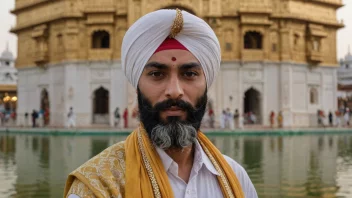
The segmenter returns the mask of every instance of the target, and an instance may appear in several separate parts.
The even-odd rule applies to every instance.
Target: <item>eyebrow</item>
[[[197,69],[201,69],[201,65],[200,64],[195,62],[190,62],[192,63],[187,63],[183,64],[178,68],[181,69],[190,69],[194,68]]]
[[[163,69],[167,69],[170,67],[167,65],[162,63],[156,62],[151,62],[147,64],[146,63],[145,69],[152,68]],[[186,63],[181,65],[179,68],[180,69],[189,69],[193,68],[200,69],[201,67],[202,66],[198,63],[194,62],[189,62],[191,63]]]
[[[151,62],[147,64],[146,63],[145,69],[151,68],[155,67],[153,68],[162,69],[166,69],[169,67],[165,64],[164,64],[157,62]]]

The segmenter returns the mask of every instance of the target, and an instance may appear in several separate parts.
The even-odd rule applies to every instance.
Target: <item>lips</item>
[[[181,108],[175,106],[171,106],[173,107],[168,108],[163,111],[166,115],[167,116],[182,116],[184,114],[184,110]]]

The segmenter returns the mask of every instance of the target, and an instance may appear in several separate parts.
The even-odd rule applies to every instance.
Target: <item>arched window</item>
[[[92,48],[97,49],[102,48],[107,49],[105,48],[110,48],[110,34],[106,31],[95,31],[92,36]]]
[[[262,36],[259,32],[251,31],[247,31],[244,37],[244,48],[247,49],[262,49]]]
[[[313,88],[310,89],[310,104],[318,104],[318,93],[317,89],[313,87]]]

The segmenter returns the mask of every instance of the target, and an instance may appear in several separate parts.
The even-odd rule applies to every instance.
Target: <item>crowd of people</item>
[[[319,127],[328,127],[326,126],[333,127],[348,127],[350,126],[351,112],[349,108],[347,107],[342,106],[337,110],[334,113],[331,111],[326,115],[324,111],[319,109],[317,112],[317,122]]]
[[[30,115],[29,114],[28,112],[25,112],[24,117],[25,115],[24,125],[26,126],[30,126],[30,122],[33,128],[38,127],[43,127],[49,125],[50,112],[48,107],[44,109],[46,110],[42,109],[38,111],[34,109]],[[29,117],[30,116],[32,117]]]
[[[259,124],[257,115],[253,112],[247,112],[241,115],[237,109],[232,112],[229,107],[225,110],[223,110],[219,117],[219,124],[221,129],[243,129],[245,125],[252,125]],[[340,107],[336,112],[329,111],[327,115],[323,110],[317,110],[317,127],[346,127],[350,126],[351,110],[347,107]],[[49,109],[47,108],[44,110],[33,110],[30,115],[27,111],[25,114],[25,126],[30,126],[30,120],[32,128],[39,127],[44,127],[49,124],[50,114]],[[129,124],[129,113],[128,108],[125,108],[121,115],[120,110],[117,106],[114,112],[114,127],[119,129],[124,128],[128,128]],[[281,111],[276,114],[274,111],[271,111],[269,117],[270,128],[274,128],[276,127],[281,128],[283,127],[283,116]],[[7,125],[5,124],[11,122],[15,123],[17,115],[15,111],[0,111],[0,121],[2,126]],[[208,116],[204,121],[209,128],[216,128],[216,117],[213,109],[209,108],[207,112]],[[66,128],[76,127],[76,117],[72,106],[70,108],[67,114]],[[138,111],[136,107],[132,111],[132,117],[134,120],[138,120]]]

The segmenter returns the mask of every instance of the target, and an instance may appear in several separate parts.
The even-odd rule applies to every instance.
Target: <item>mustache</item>
[[[164,110],[168,109],[172,107],[177,107],[185,111],[191,112],[195,112],[199,110],[200,108],[206,104],[206,102],[203,103],[199,106],[195,108],[189,103],[183,100],[168,99],[161,102],[156,103],[153,108],[149,105],[142,105],[143,107],[144,108],[150,112],[157,113]]]
[[[191,104],[187,102],[182,100],[178,100],[168,99],[168,100],[160,102],[156,104],[155,103],[154,109],[157,111],[162,111],[168,109],[172,107],[177,107],[183,110],[187,110],[192,109],[192,110],[194,109],[192,105]]]

